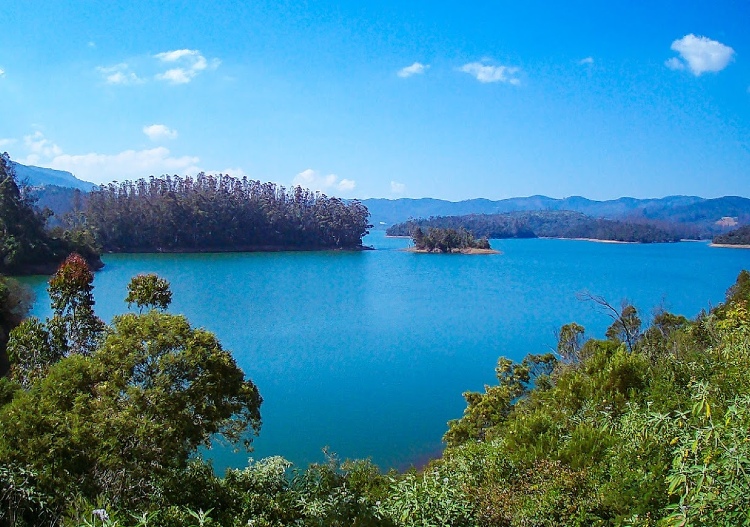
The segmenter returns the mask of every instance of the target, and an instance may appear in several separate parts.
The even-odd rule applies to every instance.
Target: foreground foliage
[[[216,432],[238,440],[243,429],[258,430],[260,397],[212,335],[191,327],[185,319],[163,311],[167,291],[159,278],[148,274],[131,281],[129,301],[146,313],[121,315],[102,335],[91,354],[70,352],[25,386],[0,380],[0,525],[82,525],[361,526],[628,526],[743,525],[750,521],[750,275],[743,270],[721,304],[693,320],[659,311],[646,328],[635,307],[626,303],[618,308],[591,296],[613,320],[604,340],[585,339],[585,329],[574,322],[562,327],[555,353],[529,356],[518,364],[501,357],[496,368],[497,384],[466,395],[465,415],[449,424],[444,455],[420,471],[382,473],[368,461],[343,461],[326,452],[326,461],[300,470],[278,456],[250,462],[219,477],[194,451]]]

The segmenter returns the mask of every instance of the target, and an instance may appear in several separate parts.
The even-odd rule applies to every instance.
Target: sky
[[[540,194],[560,198],[575,195],[591,198],[750,195],[750,1],[443,2],[439,1],[315,2],[194,0],[186,1],[0,0],[0,149],[21,163],[70,171],[80,178],[97,184],[167,174],[190,175],[205,171],[305,187],[346,198],[434,197],[454,201],[480,197],[494,199]]]

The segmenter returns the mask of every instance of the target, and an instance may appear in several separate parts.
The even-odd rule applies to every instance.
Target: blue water
[[[193,324],[215,332],[263,394],[263,426],[252,456],[282,455],[300,465],[322,460],[321,448],[328,446],[342,458],[370,458],[382,468],[404,468],[438,454],[447,420],[460,417],[465,404],[461,394],[494,382],[494,366],[499,355],[520,359],[526,354],[549,351],[555,344],[555,329],[574,320],[600,338],[611,321],[595,305],[577,300],[577,292],[590,291],[617,305],[625,298],[636,304],[645,320],[657,305],[690,317],[721,300],[741,269],[750,267],[750,250],[710,248],[706,243],[635,245],[563,240],[492,240],[500,255],[434,255],[403,252],[409,240],[388,238],[376,231],[364,240],[378,250],[361,252],[325,252],[149,255],[105,255],[106,267],[95,275],[97,313],[106,320],[125,310],[126,283],[136,273],[155,272],[169,280],[175,297],[170,312],[185,314]],[[209,453],[219,471],[228,466],[244,466],[248,455],[217,447]],[[33,313],[43,317],[49,314],[44,277],[27,279],[39,296]]]

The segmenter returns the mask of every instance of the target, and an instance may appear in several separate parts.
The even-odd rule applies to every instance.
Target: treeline
[[[415,250],[424,251],[446,253],[456,252],[468,249],[478,249],[489,250],[490,246],[489,241],[485,238],[476,239],[469,231],[463,228],[459,229],[451,229],[429,228],[424,233],[420,227],[416,227],[411,234]]]
[[[359,248],[369,226],[367,208],[356,200],[348,202],[298,187],[289,190],[273,184],[221,175],[215,176],[200,173],[196,178],[169,176],[110,184],[93,191],[86,197],[84,212],[88,226],[95,232],[98,241],[105,251],[192,251]]]
[[[410,236],[415,228],[437,228],[466,229],[476,237],[484,237],[489,239],[549,237],[554,238],[580,238],[643,243],[680,241],[681,235],[650,224],[629,222],[592,218],[580,213],[568,211],[524,211],[500,214],[476,214],[461,216],[432,217],[428,219],[415,219],[389,227],[386,234],[397,236]]]
[[[98,251],[92,239],[81,232],[71,229],[60,228],[49,230],[47,224],[50,214],[48,209],[38,210],[31,191],[18,182],[9,155],[5,153],[0,156],[0,273],[13,275],[30,274],[50,274],[71,252],[77,252],[83,255],[92,267],[102,267]]]
[[[713,244],[734,245],[750,245],[750,225],[747,225],[734,230],[728,233],[717,236],[713,239]]]

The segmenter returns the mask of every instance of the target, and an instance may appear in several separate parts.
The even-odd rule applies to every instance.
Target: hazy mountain
[[[19,182],[27,181],[29,185],[36,187],[54,185],[59,187],[76,188],[85,191],[91,190],[95,185],[92,183],[81,180],[75,177],[72,173],[53,169],[33,166],[27,166],[16,162],[12,162],[13,167]]]
[[[411,218],[428,218],[432,216],[459,216],[471,214],[497,214],[521,211],[565,210],[579,212],[594,218],[652,223],[657,225],[661,223],[676,223],[690,226],[696,236],[707,236],[723,232],[742,224],[750,224],[750,199],[735,196],[707,199],[694,196],[671,196],[663,198],[643,199],[625,197],[614,200],[597,201],[578,196],[559,199],[539,195],[501,200],[474,199],[456,202],[428,198],[418,199],[366,199],[362,201],[371,212],[371,223],[377,228],[384,228]],[[721,218],[727,218],[723,223]]]

